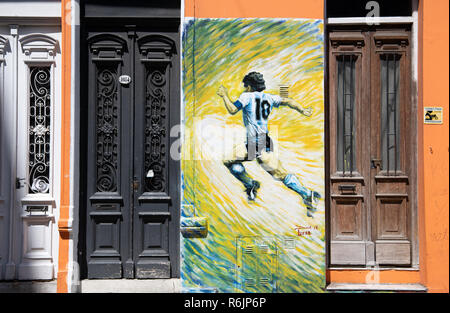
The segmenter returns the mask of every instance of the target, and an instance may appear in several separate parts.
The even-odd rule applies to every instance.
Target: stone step
[[[143,280],[133,279],[87,279],[81,281],[81,293],[181,293],[181,279],[147,279]]]
[[[343,283],[331,283],[326,287],[326,291],[331,292],[357,291],[365,291],[369,292],[373,291],[374,292],[378,291],[383,292],[427,292],[427,288],[420,284],[365,284]]]
[[[0,293],[56,293],[57,283],[55,279],[51,281],[12,281],[0,282]]]

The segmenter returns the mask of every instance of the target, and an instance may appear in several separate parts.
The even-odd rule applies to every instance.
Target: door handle
[[[371,161],[371,167],[372,169],[376,169],[378,167],[381,171],[382,169],[382,161],[381,159],[377,159],[373,158]]]
[[[26,178],[16,178],[16,189],[19,189],[26,186],[27,185],[26,180]]]
[[[135,177],[132,183],[132,187],[135,193],[136,192],[137,192],[139,188],[139,182],[136,177]]]

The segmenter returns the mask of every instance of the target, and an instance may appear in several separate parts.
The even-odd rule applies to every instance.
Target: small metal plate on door
[[[131,77],[127,75],[121,75],[119,78],[119,83],[123,85],[127,85],[131,83]]]

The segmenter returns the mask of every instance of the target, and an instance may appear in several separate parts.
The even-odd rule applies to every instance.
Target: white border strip
[[[359,17],[355,18],[327,18],[327,25],[352,25],[367,24],[371,23],[373,24],[377,23],[382,24],[405,24],[410,23],[411,25],[414,21],[414,17],[380,17],[376,18],[364,17]]]

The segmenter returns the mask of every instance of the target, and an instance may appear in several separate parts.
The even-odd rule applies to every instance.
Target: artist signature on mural
[[[304,237],[313,235],[312,234],[312,230],[318,230],[318,226],[317,225],[313,226],[309,225],[307,226],[295,225],[295,227],[294,229],[299,237]]]

